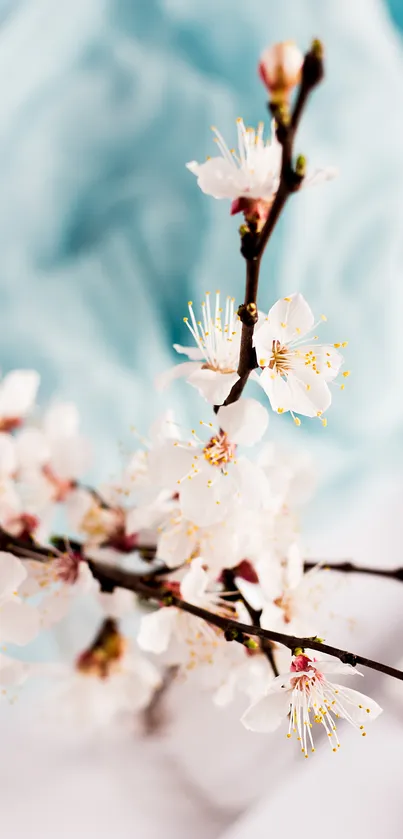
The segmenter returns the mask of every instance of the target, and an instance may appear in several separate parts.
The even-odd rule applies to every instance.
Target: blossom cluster
[[[255,627],[299,637],[317,636],[317,606],[322,596],[323,570],[318,566],[305,573],[298,526],[298,510],[312,484],[312,466],[305,454],[275,446],[268,433],[270,414],[290,414],[297,426],[303,418],[318,418],[325,427],[334,386],[343,388],[347,371],[341,353],[347,342],[322,343],[319,332],[324,315],[317,320],[302,294],[291,292],[254,317],[249,376],[251,395],[236,393],[240,380],[239,366],[245,325],[232,297],[222,300],[218,291],[213,298],[208,292],[199,309],[190,302],[185,322],[191,337],[191,346],[173,345],[177,353],[187,359],[159,376],[157,387],[166,387],[181,376],[201,396],[198,428],[185,430],[170,411],[156,421],[141,444],[129,454],[117,479],[94,489],[85,481],[94,452],[82,434],[76,405],[53,402],[44,413],[35,406],[40,377],[32,370],[17,370],[5,376],[0,386],[0,685],[4,697],[12,699],[31,676],[50,677],[54,684],[51,691],[58,714],[93,729],[127,719],[148,706],[163,683],[167,666],[209,688],[217,706],[225,706],[239,694],[244,698],[243,725],[254,731],[271,731],[288,718],[288,736],[295,732],[305,757],[314,746],[312,723],[321,723],[335,752],[339,748],[336,720],[343,717],[365,734],[364,721],[378,715],[380,707],[361,693],[329,682],[328,674],[357,672],[350,665],[315,658],[303,649],[290,652],[280,645],[254,640]],[[205,194],[231,200],[231,213],[243,211],[250,235],[259,236],[281,184],[282,146],[273,123],[273,140],[265,143],[263,126],[249,130],[238,120],[239,153],[231,152],[215,128],[220,155],[202,164],[187,164]],[[99,623],[94,639],[69,661],[40,663],[21,650],[42,632],[73,615],[78,604],[98,609]],[[277,103],[286,102],[301,73],[302,58],[295,46],[277,45],[275,53],[263,56],[259,71]],[[336,173],[330,168],[305,177],[304,186],[332,178]],[[251,635],[236,630],[237,621],[251,628]],[[54,536],[61,520],[65,535]],[[137,615],[135,630],[130,623],[131,615]]]

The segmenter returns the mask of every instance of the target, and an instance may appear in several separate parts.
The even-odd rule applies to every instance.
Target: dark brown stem
[[[336,563],[326,563],[321,566],[324,570],[333,571],[343,573],[353,573],[369,575],[391,579],[403,582],[403,567],[399,567],[391,569],[374,568],[364,566],[356,565],[350,561],[343,561]],[[318,562],[314,561],[304,561],[304,571],[308,571],[318,565]]]
[[[260,627],[261,610],[255,610],[244,596],[237,586],[234,572],[230,569],[225,569],[222,576],[222,579],[226,594],[224,598],[234,602],[239,601],[243,603],[250,617],[253,624]],[[261,651],[267,658],[271,666],[274,677],[279,675],[274,656],[273,646],[271,642],[261,638],[259,642]]]

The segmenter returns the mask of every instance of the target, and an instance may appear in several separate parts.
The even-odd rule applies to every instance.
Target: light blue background
[[[204,197],[184,165],[189,158],[203,160],[213,149],[209,125],[217,124],[231,143],[238,114],[253,123],[265,114],[265,94],[255,72],[258,55],[267,42],[292,37],[306,48],[314,35],[326,42],[328,78],[311,103],[296,146],[314,164],[335,164],[341,169],[338,181],[293,198],[275,235],[263,268],[260,306],[267,309],[279,294],[301,289],[317,313],[326,312],[330,321],[322,332],[333,340],[349,340],[348,365],[353,372],[344,393],[336,392],[326,432],[317,422],[304,422],[298,433],[288,418],[273,419],[274,434],[294,439],[296,434],[332,466],[335,485],[397,457],[402,419],[401,362],[403,355],[403,275],[402,252],[403,125],[402,44],[398,25],[403,23],[403,3],[377,0],[185,0],[24,0],[1,3],[0,54],[0,313],[0,356],[4,370],[17,366],[34,366],[42,373],[42,400],[53,394],[79,402],[85,428],[95,439],[98,475],[109,473],[118,461],[119,444],[127,441],[131,424],[144,431],[158,410],[174,400],[184,425],[210,414],[193,390],[179,384],[173,393],[155,397],[150,386],[155,375],[172,363],[171,343],[186,338],[182,321],[188,298],[198,302],[205,290],[219,288],[242,299],[244,265],[238,251],[237,220],[229,219],[228,204]]]

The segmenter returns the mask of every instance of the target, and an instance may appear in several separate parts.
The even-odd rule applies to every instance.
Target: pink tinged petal
[[[197,347],[192,346],[190,347],[186,347],[179,344],[174,344],[173,347],[178,354],[182,354],[187,356],[191,361],[199,361],[204,359],[203,352]]]
[[[204,398],[212,405],[221,405],[225,400],[229,394],[233,386],[238,381],[239,376],[236,372],[226,373],[221,372],[199,367],[199,369],[192,373],[188,379],[189,384],[195,387]]]
[[[266,393],[269,399],[272,410],[278,413],[284,413],[293,408],[292,401],[292,394],[290,389],[288,380],[283,379],[282,377],[268,368],[264,368],[259,378],[259,383]]]
[[[7,552],[0,552],[0,603],[4,597],[5,598],[9,597],[20,585],[27,578],[27,572],[22,562],[12,554]]]
[[[241,399],[230,405],[221,407],[218,412],[217,417],[220,427],[225,431],[232,442],[243,445],[251,446],[260,441],[266,431],[269,419],[268,413],[264,407],[257,401],[253,399]]]
[[[0,475],[2,478],[12,476],[17,468],[17,457],[15,441],[10,435],[0,432]]]
[[[14,643],[20,645],[24,645],[28,643],[38,634],[40,627],[40,620],[38,611],[26,603],[15,598],[5,602],[0,607],[0,638],[2,642]]]
[[[382,712],[383,709],[371,698],[353,689],[338,685],[333,685],[340,692],[335,696],[338,706],[338,712],[341,717],[350,718],[355,722],[360,724],[372,719],[376,719]],[[342,712],[345,708],[345,714]]]
[[[44,422],[44,432],[51,437],[67,437],[77,435],[79,427],[79,413],[75,403],[59,403],[50,407],[46,414]]]
[[[179,378],[188,378],[193,373],[201,368],[201,363],[196,361],[190,361],[181,363],[174,366],[163,372],[156,377],[155,382],[156,388],[161,391],[169,387],[172,382]]]
[[[331,404],[331,393],[324,377],[307,368],[299,368],[296,372],[289,373],[287,380],[290,393],[290,408],[293,412],[310,417],[315,417],[325,412]]]
[[[270,310],[268,314],[268,323],[271,325],[275,338],[282,343],[287,343],[304,335],[311,330],[314,325],[314,316],[308,304],[300,293],[294,293],[278,300]]]
[[[274,690],[248,708],[241,718],[242,724],[249,730],[262,733],[270,733],[276,730],[287,716],[290,705],[290,696],[287,690],[282,691]]]
[[[168,647],[175,625],[177,618],[177,612],[174,607],[164,607],[151,614],[145,616],[141,619],[139,634],[137,640],[139,647],[147,651],[157,654],[163,653]]]
[[[184,577],[180,585],[180,589],[183,599],[191,603],[197,603],[204,597],[208,583],[208,575],[204,570],[202,560],[198,558],[193,561],[189,570]]]
[[[31,370],[15,370],[5,376],[0,385],[0,418],[16,418],[25,417],[34,404],[40,380],[39,374],[35,371]]]
[[[327,167],[323,168],[317,168],[307,175],[304,179],[302,183],[302,187],[307,187],[316,186],[327,181],[330,181],[336,178],[339,174],[339,170],[335,167]]]

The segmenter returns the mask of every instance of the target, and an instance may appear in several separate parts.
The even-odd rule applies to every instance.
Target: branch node
[[[353,667],[355,667],[357,663],[357,656],[353,654],[346,652],[347,653],[343,653],[340,657],[340,661],[343,663],[351,665]]]
[[[238,309],[238,315],[242,323],[247,326],[252,327],[257,323],[258,319],[258,312],[256,304],[253,302],[245,304],[241,304]]]

